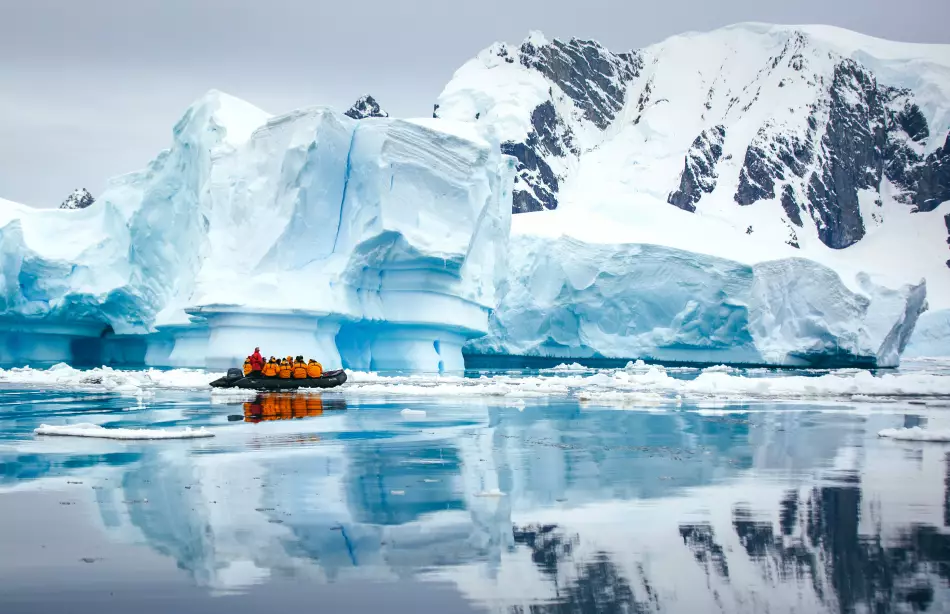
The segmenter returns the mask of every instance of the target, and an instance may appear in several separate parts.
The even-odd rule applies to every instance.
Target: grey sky
[[[86,187],[98,196],[108,177],[140,168],[169,142],[171,127],[189,103],[211,88],[221,89],[277,114],[304,105],[325,104],[344,110],[362,93],[372,93],[387,110],[398,116],[429,116],[433,102],[456,68],[493,41],[520,42],[531,28],[543,31],[549,38],[590,37],[617,51],[639,48],[687,30],[708,30],[735,22],[829,23],[885,38],[918,42],[950,42],[950,2],[943,0],[791,0],[778,3],[762,0],[615,2],[603,0],[482,0],[461,2],[449,0],[358,1],[244,0],[0,0],[0,197],[39,206],[57,206],[74,187]]]

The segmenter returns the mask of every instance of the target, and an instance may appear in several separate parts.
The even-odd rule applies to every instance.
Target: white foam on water
[[[38,435],[63,436],[98,438],[124,440],[154,440],[204,438],[213,437],[215,434],[203,427],[196,429],[185,427],[181,429],[149,429],[107,428],[91,423],[79,423],[68,425],[50,425],[42,424],[33,431]]]

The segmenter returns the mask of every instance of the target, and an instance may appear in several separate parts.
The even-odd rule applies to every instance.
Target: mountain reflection
[[[594,612],[608,614],[632,613],[652,611],[658,607],[657,596],[648,583],[644,592],[645,601],[638,601],[631,585],[607,552],[597,552],[584,561],[575,561],[572,556],[573,546],[578,542],[578,536],[568,538],[553,525],[513,527],[514,542],[530,549],[532,560],[545,575],[556,584],[565,566],[571,566],[568,582],[562,586],[557,586],[555,599],[546,603],[510,606],[510,612],[518,614],[529,613],[581,613]]]

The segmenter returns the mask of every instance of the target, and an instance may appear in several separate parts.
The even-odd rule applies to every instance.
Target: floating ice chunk
[[[203,427],[195,429],[188,427],[181,429],[151,429],[107,428],[91,423],[80,423],[76,424],[55,426],[43,424],[34,430],[34,434],[41,435],[85,437],[125,440],[191,439],[213,437],[215,434]]]
[[[402,416],[407,418],[420,417],[426,417],[426,411],[422,410],[417,410],[406,408],[400,411]]]
[[[715,365],[703,369],[703,372],[710,372],[708,373],[717,372],[734,373],[739,371],[736,368],[725,365]]]
[[[934,430],[927,430],[915,425],[915,427],[907,428],[884,429],[878,432],[878,437],[889,438],[897,440],[908,441],[945,442],[950,442],[950,429]]]
[[[405,494],[405,490],[392,490],[391,489],[390,494],[396,496],[401,496]]]
[[[551,370],[556,371],[584,371],[588,369],[577,362],[572,362],[574,363],[568,364],[562,363],[552,368]]]

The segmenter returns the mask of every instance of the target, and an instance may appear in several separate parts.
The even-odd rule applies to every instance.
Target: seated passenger
[[[251,359],[249,355],[245,360],[243,366],[243,373],[246,378],[252,371]]]
[[[307,365],[307,373],[308,377],[313,378],[317,378],[321,377],[323,372],[322,365],[318,362],[312,359],[310,359]]]
[[[279,372],[279,367],[277,362],[275,358],[271,357],[269,361],[265,364],[262,370],[263,377],[277,377]]]
[[[292,372],[292,364],[284,358],[280,363],[278,371],[278,375],[280,379],[287,379],[291,378]]]
[[[302,356],[298,356],[293,365],[293,379],[303,379],[307,378],[307,365],[303,361]]]

